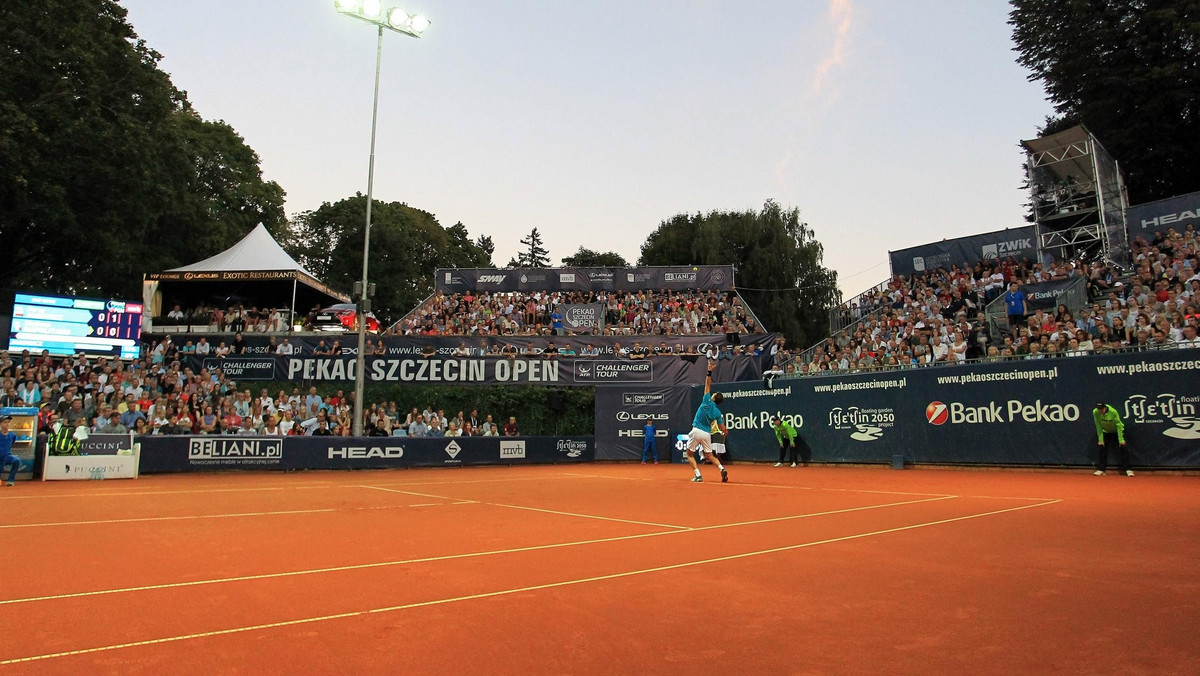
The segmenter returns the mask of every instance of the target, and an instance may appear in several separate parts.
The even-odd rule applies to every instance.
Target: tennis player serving
[[[708,459],[719,468],[723,482],[728,482],[728,473],[713,450],[710,430],[714,422],[723,433],[726,429],[722,422],[722,414],[717,405],[723,401],[723,395],[718,392],[711,392],[712,376],[716,361],[709,359],[703,399],[695,415],[687,446],[684,454],[694,469],[693,482],[702,482],[703,478],[692,451],[701,450]]]

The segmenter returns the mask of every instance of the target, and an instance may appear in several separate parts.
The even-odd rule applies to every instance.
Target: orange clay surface
[[[1012,472],[733,465],[728,485],[709,466],[704,484],[689,483],[690,471],[678,465],[586,465],[568,466],[147,476],[134,481],[23,483],[0,491],[0,674],[531,674],[885,674],[1200,673],[1200,478],[1184,476],[1093,477],[1087,472]]]

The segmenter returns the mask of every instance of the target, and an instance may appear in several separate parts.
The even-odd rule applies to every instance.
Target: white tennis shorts
[[[697,442],[700,444],[700,448],[711,453],[712,449],[711,434],[707,431],[694,427],[693,427],[689,434],[689,446],[693,446],[692,442]]]

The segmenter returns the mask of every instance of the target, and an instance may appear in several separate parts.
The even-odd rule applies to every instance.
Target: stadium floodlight
[[[409,27],[412,32],[418,35],[422,34],[430,25],[431,23],[429,19],[422,15],[415,15],[410,18]]]
[[[387,13],[387,21],[390,28],[398,31],[402,31],[410,27],[411,17],[405,11],[399,8],[390,8]]]
[[[355,436],[363,436],[363,410],[367,321],[365,316],[369,311],[373,285],[368,283],[370,236],[372,218],[373,186],[383,32],[385,28],[417,39],[430,25],[429,19],[420,15],[411,16],[399,8],[392,8],[384,12],[381,0],[334,0],[335,10],[342,15],[361,20],[377,27],[377,46],[369,162],[368,185],[364,233],[361,288],[358,300],[356,316],[358,337],[355,376],[355,392],[352,431]]]

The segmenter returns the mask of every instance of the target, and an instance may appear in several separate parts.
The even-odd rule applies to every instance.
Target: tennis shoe
[[[690,480],[693,482],[703,482],[703,480],[702,476],[695,476]]]
[[[794,462],[790,464],[792,468],[796,468],[798,466],[797,463]]]
[[[1101,470],[1097,470],[1093,473],[1095,477],[1096,476],[1101,476],[1105,475],[1105,471]]]
[[[780,467],[784,464],[782,462],[778,462],[774,464],[774,467]]]
[[[1132,470],[1128,470],[1123,474],[1128,477],[1132,477],[1134,476],[1134,472]]]
[[[5,483],[8,486],[15,486],[15,482],[13,481],[9,481]]]

